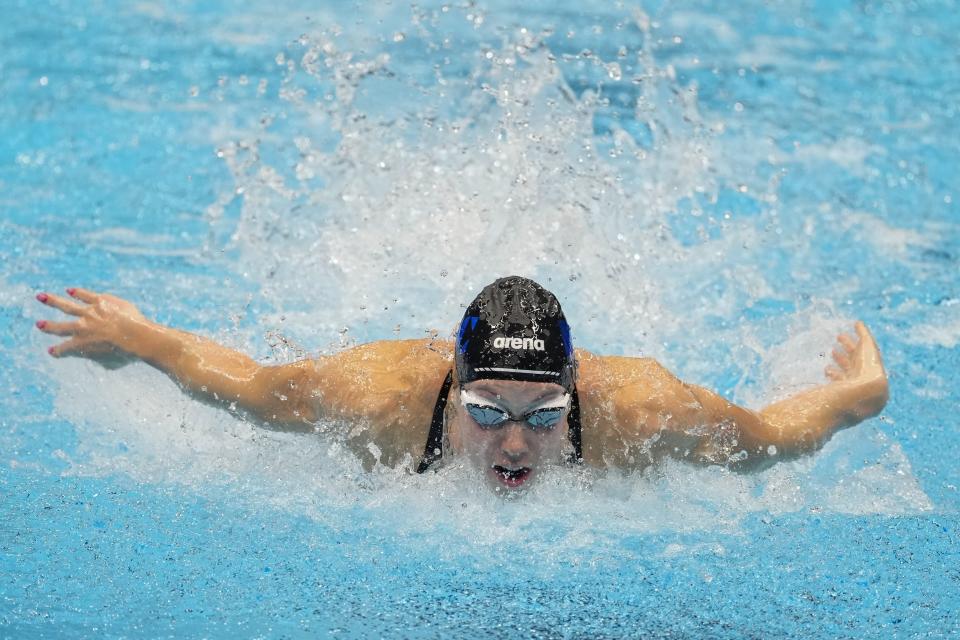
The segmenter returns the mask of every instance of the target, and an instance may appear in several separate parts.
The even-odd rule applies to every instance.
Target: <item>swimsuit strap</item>
[[[569,462],[580,465],[583,461],[582,440],[582,430],[579,399],[576,387],[574,386],[572,394],[571,407],[568,419],[568,437],[574,448],[574,451],[569,458]]]
[[[417,469],[417,473],[424,473],[431,464],[442,457],[444,414],[452,381],[452,369],[446,376],[437,398],[424,451],[423,457]]]
[[[422,459],[417,469],[417,473],[424,473],[431,464],[442,457],[444,414],[452,382],[452,369],[446,376],[437,398]],[[568,419],[568,437],[574,448],[574,452],[570,455],[569,462],[579,464],[583,462],[581,420],[579,399],[576,387],[573,388],[571,407]]]

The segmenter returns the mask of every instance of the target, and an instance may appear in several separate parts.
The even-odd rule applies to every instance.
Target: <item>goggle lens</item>
[[[560,421],[562,416],[563,408],[544,408],[526,415],[525,418],[526,423],[535,429],[551,429],[557,425]]]
[[[494,427],[508,420],[510,416],[505,412],[494,407],[472,404],[467,404],[466,408],[471,417],[476,423],[482,427]]]
[[[481,427],[487,429],[499,427],[506,422],[514,419],[504,410],[494,407],[468,403],[464,405],[473,420]],[[543,408],[524,415],[514,420],[525,422],[531,428],[535,430],[549,430],[554,428],[561,420],[564,408],[557,407],[555,408]]]

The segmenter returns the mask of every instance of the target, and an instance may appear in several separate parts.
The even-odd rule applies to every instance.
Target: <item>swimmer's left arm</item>
[[[600,430],[607,435],[600,437],[604,460],[636,459],[635,451],[647,456],[660,454],[706,464],[726,464],[739,470],[748,470],[815,451],[824,445],[836,431],[856,424],[879,413],[888,400],[888,385],[878,347],[866,326],[859,322],[856,326],[857,340],[842,334],[833,353],[835,365],[827,368],[827,383],[755,411],[734,404],[713,391],[681,381],[657,363],[648,359],[635,359],[629,368],[636,370],[630,383],[618,387],[614,378],[605,381],[616,389],[612,397],[613,428]],[[619,359],[621,372],[628,359]]]
[[[830,382],[767,406],[756,412],[734,405],[718,395],[701,387],[685,385],[699,407],[695,422],[718,425],[714,433],[705,435],[691,454],[707,462],[723,462],[724,456],[736,468],[746,470],[767,464],[773,461],[810,453],[822,447],[836,431],[855,425],[880,413],[888,399],[888,384],[879,350],[873,337],[863,322],[857,322],[855,328],[857,339],[841,334],[832,353],[834,362],[825,372]]]

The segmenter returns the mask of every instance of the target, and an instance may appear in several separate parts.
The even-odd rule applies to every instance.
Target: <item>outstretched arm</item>
[[[827,368],[827,383],[755,411],[738,406],[706,388],[683,383],[661,367],[647,363],[642,380],[620,388],[613,397],[618,422],[629,427],[620,429],[618,441],[644,449],[698,462],[728,464],[740,470],[756,469],[777,461],[812,452],[823,446],[836,431],[856,424],[879,413],[888,400],[888,385],[879,350],[870,332],[861,321],[855,324],[856,338],[841,334],[833,353],[834,365]]]
[[[132,303],[112,295],[97,293],[78,288],[66,290],[72,299],[49,294],[37,295],[38,301],[74,317],[68,322],[40,320],[36,325],[42,332],[68,338],[48,351],[53,357],[80,356],[95,359],[112,355],[124,355],[143,360],[171,377],[190,392],[229,407],[244,409],[263,419],[279,423],[304,423],[315,420],[317,403],[312,394],[319,386],[321,361],[307,360],[281,366],[262,366],[247,356],[204,338],[149,321]]]
[[[764,428],[759,437],[781,442],[788,453],[804,453],[818,448],[824,444],[835,431],[855,425],[881,412],[889,398],[888,383],[878,346],[864,323],[858,321],[855,325],[856,339],[844,334],[840,335],[832,354],[835,365],[828,366],[825,372],[830,382],[765,407],[760,413]]]
[[[790,458],[815,451],[822,447],[836,431],[855,425],[880,413],[888,399],[888,385],[879,350],[873,336],[862,322],[855,323],[856,339],[841,333],[832,354],[835,364],[825,370],[830,382],[764,407],[757,414],[735,406],[715,394],[699,387],[689,386],[692,392],[708,415],[719,424],[735,424],[736,450],[746,452],[747,456],[734,462],[746,469],[764,465],[764,460]],[[710,454],[711,445],[708,439],[700,451]]]

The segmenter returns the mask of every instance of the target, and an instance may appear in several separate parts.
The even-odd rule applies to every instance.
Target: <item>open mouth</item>
[[[493,468],[499,480],[505,485],[511,488],[517,487],[523,484],[529,476],[531,469],[526,467],[515,469],[506,468],[495,464]]]

